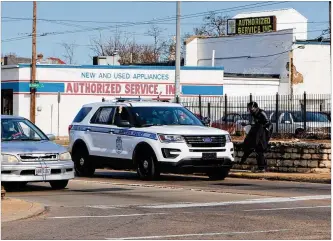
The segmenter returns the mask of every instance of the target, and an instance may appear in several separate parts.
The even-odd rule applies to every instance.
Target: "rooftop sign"
[[[269,16],[265,17],[253,17],[247,18],[231,19],[227,20],[227,34],[230,35],[236,35],[255,34],[276,31],[276,17],[274,16]]]

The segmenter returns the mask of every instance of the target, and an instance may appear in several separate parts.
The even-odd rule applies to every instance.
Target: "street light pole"
[[[180,41],[181,43],[180,34],[180,1],[177,1],[177,13],[176,18],[177,16],[176,25],[176,49],[175,74],[175,99],[177,100],[180,96],[180,47],[181,49]]]
[[[32,53],[31,72],[31,78],[30,83],[33,85],[35,83],[36,77],[36,24],[37,6],[36,1],[34,1],[33,4],[33,17],[32,36]],[[30,121],[33,123],[35,123],[36,111],[36,90],[35,86],[31,86],[33,87],[30,87]]]

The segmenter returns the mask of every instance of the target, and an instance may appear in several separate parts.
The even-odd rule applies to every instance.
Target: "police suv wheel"
[[[89,177],[93,176],[94,172],[95,172],[95,168],[92,163],[89,155],[87,150],[83,149],[79,149],[81,150],[76,150],[73,154],[74,167],[76,175],[80,177]]]
[[[137,164],[137,172],[141,180],[153,180],[157,178],[160,174],[160,173],[157,166],[155,155],[151,152],[148,152],[144,154],[142,153],[139,157],[138,155]]]
[[[210,177],[208,178],[213,181],[214,180],[223,180],[228,176],[230,169],[231,168],[219,168],[221,169],[214,170],[206,174]]]

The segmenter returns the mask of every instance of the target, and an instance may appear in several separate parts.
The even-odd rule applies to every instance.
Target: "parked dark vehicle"
[[[235,134],[244,132],[244,128],[242,125],[242,123],[246,123],[246,124],[250,123],[251,118],[250,114],[247,114],[232,113],[228,114],[219,120],[215,121],[212,123],[212,127],[228,131],[231,135],[235,135]]]

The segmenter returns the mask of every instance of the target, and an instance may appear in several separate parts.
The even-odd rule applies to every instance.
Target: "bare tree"
[[[136,43],[134,37],[127,35],[123,36],[118,32],[113,36],[106,41],[103,40],[101,34],[100,34],[99,38],[90,40],[92,46],[91,49],[95,55],[102,56],[113,56],[116,52],[120,57],[120,65],[126,65],[140,63],[144,63],[153,62],[156,56],[154,51],[154,47],[151,45],[140,45]]]
[[[65,53],[63,56],[66,60],[67,63],[70,64],[75,64],[74,60],[75,50],[77,46],[75,43],[76,42],[72,42],[71,44],[63,42],[62,44],[61,44],[64,49]]]
[[[152,62],[158,62],[162,57],[162,59],[166,59],[168,56],[168,51],[165,51],[169,49],[168,41],[163,40],[162,36],[160,35],[162,34],[164,30],[154,24],[152,24],[146,34],[153,37],[153,57],[154,57]]]
[[[217,15],[213,12],[212,11],[209,15],[203,18],[203,22],[204,22],[202,26],[194,28],[194,31],[195,35],[200,35],[213,37],[217,37],[221,36],[226,35],[227,29],[227,21],[230,17],[229,16]]]

